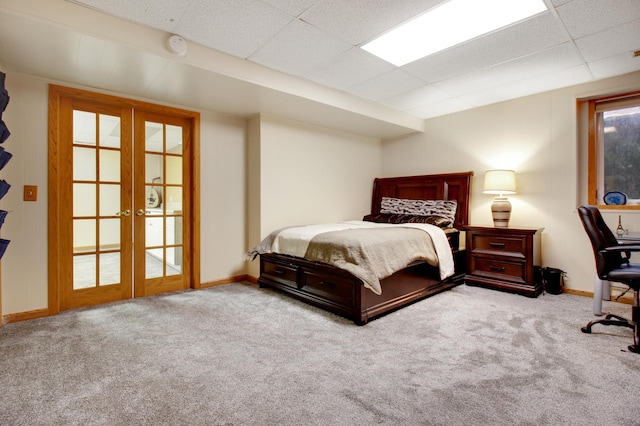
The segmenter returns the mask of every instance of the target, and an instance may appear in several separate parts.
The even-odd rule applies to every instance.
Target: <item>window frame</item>
[[[610,210],[640,210],[640,204],[622,205],[607,205],[602,202],[598,203],[598,194],[600,177],[598,172],[604,168],[600,163],[604,162],[603,153],[603,147],[598,143],[598,139],[599,128],[602,124],[598,118],[599,109],[596,106],[609,104],[613,107],[618,107],[613,109],[622,108],[622,105],[618,106],[615,104],[622,104],[631,101],[635,101],[640,107],[640,91],[624,93],[589,99],[584,101],[588,106],[588,204],[597,206],[599,209]]]

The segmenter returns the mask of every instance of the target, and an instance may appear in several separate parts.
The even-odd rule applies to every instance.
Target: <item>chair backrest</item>
[[[619,267],[626,262],[621,254],[617,252],[604,253],[603,250],[607,247],[615,246],[619,244],[614,234],[606,224],[599,210],[594,206],[580,206],[578,209],[579,216],[586,232],[591,242],[595,258],[597,272],[600,279],[607,279],[607,275],[610,271]]]

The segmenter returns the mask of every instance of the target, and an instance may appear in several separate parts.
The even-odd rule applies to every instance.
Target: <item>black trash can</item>
[[[542,281],[544,289],[547,293],[556,295],[561,294],[564,283],[563,277],[564,273],[561,269],[548,267],[544,267],[546,268],[542,268]]]

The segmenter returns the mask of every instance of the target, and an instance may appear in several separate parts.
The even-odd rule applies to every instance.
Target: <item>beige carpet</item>
[[[267,289],[241,283],[203,290],[175,293],[66,312],[53,317],[5,325],[0,331],[0,425],[516,425],[640,425],[640,356],[625,351],[632,338],[630,329],[598,328],[589,336],[578,329],[593,317],[591,299],[568,295],[544,295],[535,299],[462,285],[359,327],[342,318],[308,306]],[[626,315],[630,306],[605,301],[605,307]]]

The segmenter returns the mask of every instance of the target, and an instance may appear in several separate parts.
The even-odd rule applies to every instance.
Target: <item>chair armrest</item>
[[[607,247],[602,250],[604,252],[640,252],[640,245],[635,244],[631,244],[627,245],[622,244],[617,246]]]

